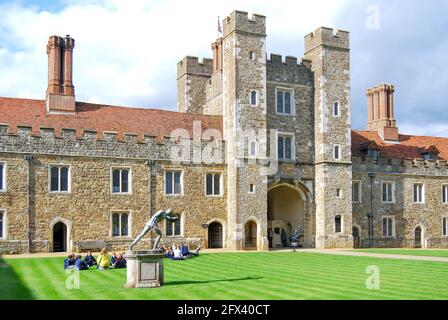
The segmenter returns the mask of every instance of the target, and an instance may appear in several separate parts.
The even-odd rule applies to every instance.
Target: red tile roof
[[[439,151],[439,159],[444,160],[448,160],[448,138],[439,137],[404,135],[400,134],[399,137],[399,143],[394,144],[388,143],[384,143],[376,131],[364,131],[352,130],[352,155],[361,155],[362,145],[373,141],[380,152],[381,157],[402,159],[411,158],[422,158],[422,153],[430,151]]]
[[[55,134],[59,136],[62,128],[75,129],[77,137],[82,136],[84,130],[90,130],[97,131],[100,140],[104,131],[117,132],[119,141],[123,139],[123,133],[135,133],[139,141],[143,140],[143,135],[162,137],[170,136],[171,132],[178,128],[186,129],[192,137],[193,127],[193,121],[200,121],[202,131],[212,128],[222,132],[222,117],[175,112],[156,109],[132,108],[76,102],[77,113],[71,114],[47,114],[45,100],[37,100],[0,97],[0,124],[9,124],[9,133],[16,133],[18,126],[31,126],[33,134],[39,134],[39,127],[54,128]]]

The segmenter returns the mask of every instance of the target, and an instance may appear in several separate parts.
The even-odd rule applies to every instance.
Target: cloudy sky
[[[76,39],[74,74],[77,100],[120,105],[154,107],[176,110],[176,64],[184,55],[211,56],[210,44],[217,36],[217,16],[222,18],[235,9],[267,15],[267,52],[285,55],[303,56],[303,35],[322,25],[351,31],[352,120],[354,129],[365,129],[366,105],[365,89],[382,82],[396,84],[396,116],[400,132],[428,135],[448,136],[448,51],[448,18],[448,0],[417,1],[401,0],[316,0],[312,1],[266,0],[228,0],[224,1],[200,0],[189,1],[181,0],[154,1],[150,0],[28,0],[8,1],[0,0],[0,96],[23,97],[42,99],[46,88],[47,76],[47,58],[45,49],[49,34],[70,35]]]

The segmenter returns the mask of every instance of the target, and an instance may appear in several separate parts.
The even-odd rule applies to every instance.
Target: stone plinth
[[[131,288],[146,288],[159,287],[163,285],[164,279],[163,260],[165,256],[163,250],[151,250],[147,251],[128,251],[126,255],[127,263],[127,281],[124,287]]]

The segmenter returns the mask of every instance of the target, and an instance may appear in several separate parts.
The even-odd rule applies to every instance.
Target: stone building
[[[98,249],[104,246],[117,250],[125,249],[155,211],[169,207],[182,216],[178,223],[162,224],[165,242],[186,242],[193,246],[242,250],[276,248],[291,245],[290,236],[298,230],[300,246],[321,248],[384,247],[445,247],[448,242],[448,138],[399,135],[394,113],[394,86],[382,84],[367,91],[368,126],[366,131],[352,130],[350,120],[350,56],[349,33],[322,27],[305,36],[304,58],[266,54],[266,17],[234,10],[223,22],[223,35],[212,44],[213,59],[184,58],[177,64],[178,112],[93,104],[76,101],[72,76],[75,41],[70,37],[51,36],[47,45],[48,63],[48,84],[45,100],[0,98],[0,250],[19,252],[44,252]],[[141,246],[149,245],[149,237]]]

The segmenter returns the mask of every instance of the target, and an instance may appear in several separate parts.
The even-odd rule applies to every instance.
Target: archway
[[[418,226],[415,230],[414,247],[417,248],[422,248],[422,230],[420,226]]]
[[[66,252],[67,250],[67,226],[62,222],[57,222],[53,227],[53,252]]]
[[[306,187],[300,187],[286,183],[280,183],[270,188],[268,192],[268,236],[270,248],[278,248],[287,247],[291,245],[290,237],[297,231],[300,235],[298,240],[299,246],[303,245],[307,235],[309,236],[311,231],[308,226],[308,222],[305,217],[305,205],[308,199]]]
[[[352,231],[353,238],[354,244],[354,248],[360,248],[361,246],[361,237],[359,229],[357,226],[353,226]]]
[[[245,225],[245,249],[248,250],[256,250],[257,248],[257,223],[253,221],[248,221]]]
[[[208,227],[208,248],[223,248],[223,228],[221,223],[215,221],[215,222],[210,223]]]

